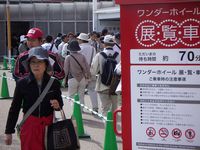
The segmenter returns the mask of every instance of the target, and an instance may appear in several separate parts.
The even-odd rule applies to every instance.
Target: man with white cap
[[[19,54],[23,53],[23,52],[28,50],[27,42],[27,38],[25,38],[25,35],[21,35],[20,38],[20,45],[18,46],[18,50]]]
[[[89,64],[90,67],[92,62],[92,61],[95,55],[96,55],[96,51],[94,47],[89,44],[89,36],[85,33],[80,33],[80,34],[77,38],[81,49],[80,52],[81,53],[84,55],[86,59],[88,64]],[[87,86],[88,92],[89,95],[92,103],[92,107],[94,111],[98,112],[98,107],[97,92],[95,91],[96,77],[94,74],[91,79],[91,81],[89,81]]]
[[[106,35],[103,40],[103,42],[104,48],[102,52],[96,54],[96,55],[93,60],[91,67],[91,74],[93,75],[97,75],[97,78],[95,90],[96,90],[99,96],[101,103],[102,115],[106,117],[107,113],[110,109],[113,111],[117,108],[117,96],[115,95],[110,95],[109,93],[110,85],[106,85],[102,83],[101,76],[101,75],[103,72],[103,65],[106,60],[105,59],[102,53],[103,53],[108,56],[112,56],[112,57],[116,56],[117,57],[115,59],[117,64],[120,60],[120,57],[118,53],[113,50],[113,47],[115,43],[112,35]]]

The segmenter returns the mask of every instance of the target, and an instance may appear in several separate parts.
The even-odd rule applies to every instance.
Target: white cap
[[[26,41],[28,39],[24,36],[26,35],[21,35],[20,38],[20,42]]]
[[[88,41],[89,39],[89,38],[88,34],[84,33],[80,33],[78,37],[76,38],[81,40]]]
[[[106,35],[103,40],[104,43],[114,44],[114,42],[115,44],[114,39],[112,35]]]

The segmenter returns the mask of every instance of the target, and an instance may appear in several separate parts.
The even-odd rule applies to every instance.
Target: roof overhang
[[[119,19],[120,17],[120,7],[118,6],[114,6],[116,7],[112,7],[99,9],[96,11],[95,10],[95,14],[99,15],[98,16],[98,19],[102,20],[105,19]]]

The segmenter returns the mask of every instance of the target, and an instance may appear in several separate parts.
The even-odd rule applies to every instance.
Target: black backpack
[[[62,42],[62,39],[56,39],[54,43],[55,43],[56,48],[58,49],[59,44]],[[52,45],[52,47],[53,47],[53,46]]]
[[[104,85],[108,86],[112,83],[111,82],[114,72],[114,70],[117,64],[117,61],[115,60],[118,55],[118,52],[115,52],[112,56],[111,54],[107,56],[106,53],[102,52],[99,53],[103,56],[105,60],[102,67],[103,69],[101,76],[101,81]]]

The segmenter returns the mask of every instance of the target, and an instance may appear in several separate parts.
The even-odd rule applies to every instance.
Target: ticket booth
[[[120,4],[120,22],[122,53],[122,128],[123,150],[199,150],[200,148],[200,60],[200,0],[116,0],[116,4]]]

